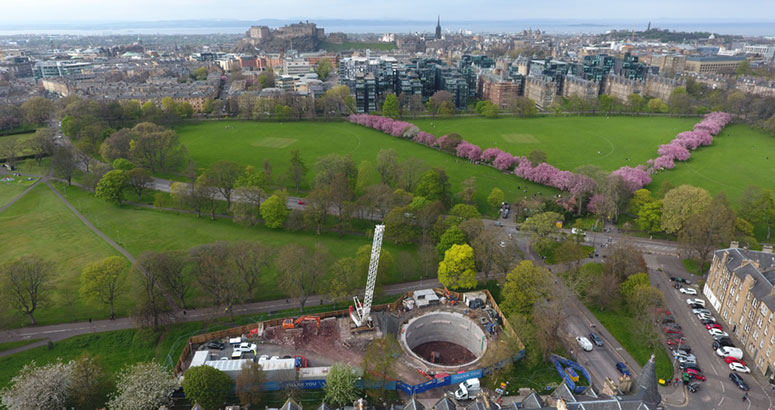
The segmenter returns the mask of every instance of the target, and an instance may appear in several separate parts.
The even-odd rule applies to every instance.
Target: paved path
[[[0,213],[1,213],[10,207],[23,197],[29,192],[33,189],[39,184],[41,183],[41,179],[39,179],[34,183],[32,184],[26,189],[21,193],[14,198],[9,202],[1,207],[0,208]]]

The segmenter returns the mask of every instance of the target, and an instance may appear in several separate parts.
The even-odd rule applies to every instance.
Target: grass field
[[[40,184],[0,215],[0,242],[4,244],[0,248],[0,260],[7,261],[27,255],[37,255],[54,264],[57,291],[51,295],[52,302],[47,308],[44,304],[35,314],[40,323],[68,322],[79,319],[84,320],[99,313],[104,313],[105,309],[89,306],[81,302],[78,293],[80,273],[85,266],[106,257],[119,254],[95,235],[44,185]],[[129,299],[120,299],[118,307],[118,312],[126,312],[130,305]],[[19,322],[28,323],[27,318],[19,318],[14,327],[19,326]]]
[[[658,190],[664,182],[669,182],[674,186],[685,184],[703,187],[713,194],[724,192],[732,205],[736,208],[741,195],[750,184],[769,189],[775,189],[775,179],[771,178],[775,170],[775,139],[758,130],[745,125],[729,125],[715,138],[711,146],[700,148],[692,153],[690,160],[685,162],[676,161],[676,168],[655,175],[649,188],[653,191]]]
[[[1,352],[14,349],[20,347],[39,341],[41,339],[33,339],[29,340],[26,340],[10,342],[0,343],[0,352]]]
[[[0,181],[0,206],[4,205],[23,192],[28,186],[24,184],[4,182]]]
[[[679,132],[689,130],[699,119],[695,118],[573,116],[569,117],[509,118],[488,119],[482,118],[434,119],[410,120],[423,130],[438,136],[450,133],[458,133],[466,140],[484,149],[494,147],[518,155],[525,155],[534,150],[541,150],[547,153],[549,163],[561,169],[572,170],[582,165],[596,165],[605,170],[614,170],[625,165],[635,166],[656,157],[658,145],[669,142]]]
[[[34,135],[34,129],[30,132],[20,133],[19,134],[5,135],[0,136],[0,144],[5,144],[14,141],[21,144],[21,149],[16,152],[17,156],[28,155],[32,153],[31,149],[27,147],[26,142],[32,139]]]
[[[307,189],[314,173],[313,169],[316,159],[331,153],[350,155],[357,164],[364,160],[374,163],[380,149],[392,148],[396,150],[401,161],[413,157],[423,159],[429,167],[443,167],[450,177],[454,193],[461,191],[461,182],[472,176],[476,176],[477,188],[477,200],[480,210],[486,213],[495,214],[486,203],[486,198],[492,188],[497,186],[504,190],[508,200],[514,201],[523,196],[538,193],[553,194],[555,190],[525,181],[513,175],[504,174],[490,167],[474,165],[450,155],[413,142],[395,138],[374,130],[352,124],[341,122],[333,123],[317,122],[273,123],[249,122],[213,122],[182,126],[178,131],[191,156],[199,167],[206,167],[219,160],[228,159],[244,165],[253,165],[261,169],[266,158],[271,162],[275,174],[284,176],[283,186],[292,187],[292,182],[286,177],[291,149],[299,149],[303,159],[311,170],[302,188]]]

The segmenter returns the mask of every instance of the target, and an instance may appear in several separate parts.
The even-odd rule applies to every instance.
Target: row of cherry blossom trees
[[[675,167],[675,161],[686,161],[691,157],[690,150],[694,150],[701,146],[706,146],[711,144],[713,140],[713,136],[717,135],[731,120],[731,115],[724,112],[715,112],[707,114],[703,120],[694,126],[692,131],[687,131],[679,133],[670,143],[661,145],[658,150],[659,158],[648,160],[646,168],[650,173],[655,173],[661,170],[667,169],[671,169]]]

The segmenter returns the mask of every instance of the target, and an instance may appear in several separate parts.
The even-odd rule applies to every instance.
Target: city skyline
[[[762,0],[743,0],[736,2],[734,8],[729,8],[729,3],[721,0],[690,0],[678,2],[663,0],[652,1],[647,4],[632,3],[625,7],[613,0],[597,0],[595,7],[566,0],[555,1],[549,4],[517,3],[505,0],[490,0],[485,7],[470,8],[470,3],[461,0],[417,2],[399,0],[389,3],[371,1],[354,3],[350,1],[334,0],[324,3],[307,0],[296,1],[293,8],[282,2],[258,1],[248,10],[243,3],[221,4],[214,10],[212,3],[201,0],[140,0],[128,2],[89,0],[75,0],[64,3],[51,0],[34,0],[29,2],[5,4],[0,19],[2,23],[100,22],[153,21],[197,19],[249,20],[266,19],[294,20],[333,19],[372,20],[418,20],[433,19],[440,14],[443,21],[465,21],[486,20],[491,21],[545,19],[573,19],[591,21],[608,21],[612,20],[631,21],[639,20],[726,21],[753,21],[762,22],[775,20],[775,11]],[[303,16],[298,10],[304,10]]]

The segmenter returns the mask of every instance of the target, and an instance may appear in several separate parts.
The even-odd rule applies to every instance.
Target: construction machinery
[[[301,316],[295,319],[289,318],[284,320],[282,325],[283,329],[293,329],[298,327],[302,322],[307,321],[316,321],[318,330],[320,327],[320,318],[317,316],[307,315],[309,316]]]
[[[354,305],[350,306],[350,316],[357,328],[361,328],[365,327],[372,328],[373,324],[370,315],[378,268],[382,241],[385,225],[381,224],[375,226],[373,241],[368,272],[367,282],[363,302],[362,304],[357,296],[353,297]]]

